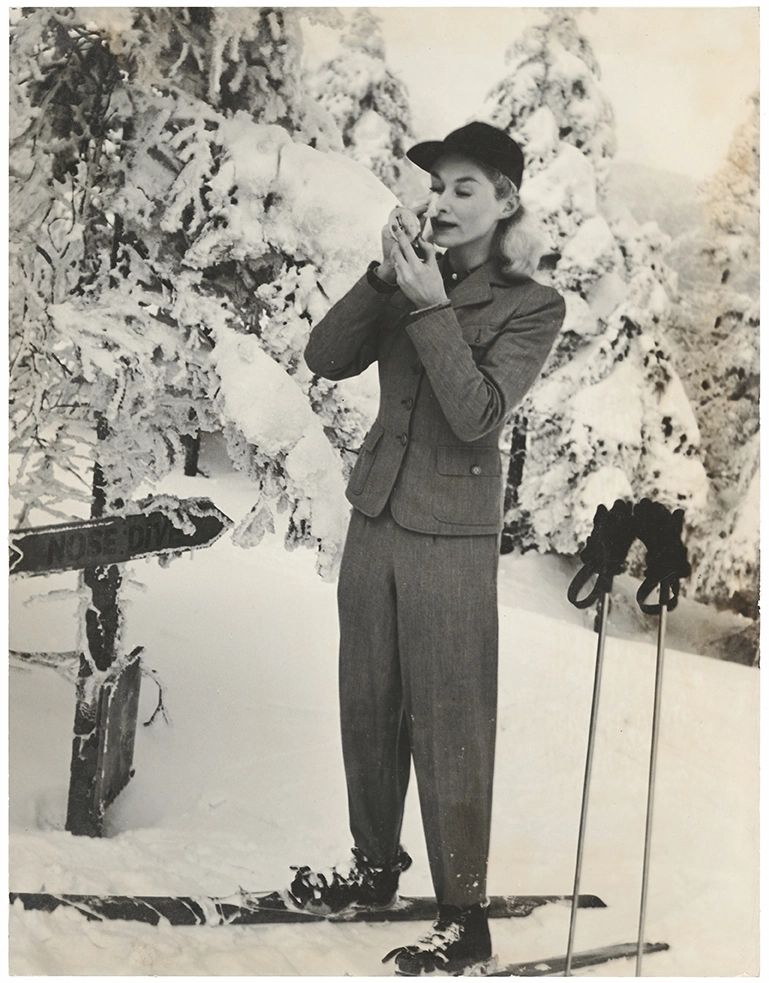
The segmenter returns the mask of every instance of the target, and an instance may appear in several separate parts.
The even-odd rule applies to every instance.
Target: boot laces
[[[433,924],[432,929],[412,944],[395,948],[384,957],[383,963],[400,954],[408,956],[428,955],[435,962],[449,963],[449,958],[446,952],[451,945],[461,940],[464,928],[464,922],[455,918],[447,918],[439,917]]]
[[[463,933],[463,923],[455,919],[439,919],[434,924],[432,929],[418,940],[418,945],[423,945],[429,948],[433,948],[442,947],[455,942],[459,941]]]
[[[463,933],[463,925],[456,921],[439,921],[434,924],[433,929],[418,939],[412,948],[418,952],[424,952],[448,961],[445,951],[450,945],[459,941]]]
[[[313,871],[309,866],[290,868],[297,872],[297,876],[306,887],[312,891],[314,896],[320,897],[331,888],[342,886],[349,887],[360,887],[366,882],[370,882],[373,872],[367,865],[365,867],[359,862],[357,856],[343,864],[319,871]]]
[[[314,871],[308,866],[292,867],[296,874],[291,890],[295,897],[299,894],[310,893],[313,903],[331,904],[332,908],[339,908],[351,901],[355,901],[362,894],[372,894],[376,892],[378,880],[383,876],[404,871],[411,865],[411,859],[402,848],[391,866],[381,867],[372,865],[358,848],[353,848],[351,857],[346,863],[321,871]]]

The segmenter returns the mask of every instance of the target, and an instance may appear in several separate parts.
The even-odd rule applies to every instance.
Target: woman
[[[388,906],[396,900],[399,874],[412,863],[398,843],[412,758],[439,915],[430,935],[392,952],[399,974],[418,975],[436,970],[458,974],[491,960],[486,890],[496,723],[498,640],[496,582],[502,516],[503,472],[498,445],[503,423],[537,377],[563,321],[565,306],[559,293],[528,278],[536,262],[521,226],[522,151],[502,130],[476,121],[453,132],[444,140],[417,144],[407,153],[410,160],[431,174],[432,243],[419,239],[419,256],[404,232],[383,230],[383,256],[313,329],[304,357],[312,371],[334,381],[354,376],[378,360],[381,400],[377,419],[364,441],[346,492],[353,508],[339,579],[341,725],[354,857],[349,870],[324,875],[300,867],[289,891],[295,904],[335,911],[348,906]]]

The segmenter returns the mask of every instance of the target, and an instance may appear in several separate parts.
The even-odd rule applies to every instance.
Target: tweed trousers
[[[375,864],[389,864],[398,851],[411,759],[414,765],[431,874],[438,902],[464,907],[485,900],[496,730],[498,645],[497,582],[499,540],[497,535],[443,536],[413,532],[397,525],[388,508],[372,519],[353,509],[337,587],[340,623],[340,699],[342,739],[352,835],[356,846]]]

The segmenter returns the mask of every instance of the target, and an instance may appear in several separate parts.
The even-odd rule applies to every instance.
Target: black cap
[[[524,162],[523,153],[519,145],[502,130],[489,124],[481,122],[472,122],[452,132],[442,141],[430,141],[419,143],[407,151],[407,157],[421,168],[429,172],[440,156],[449,153],[460,153],[475,159],[498,170],[505,175],[519,188],[522,181]]]

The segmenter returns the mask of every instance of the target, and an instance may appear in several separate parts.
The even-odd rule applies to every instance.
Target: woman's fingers
[[[435,245],[430,240],[420,237],[419,242],[420,248],[424,256],[424,262],[437,265],[437,253]]]
[[[410,264],[410,258],[406,250],[411,249],[410,245],[407,241],[404,245],[400,240],[396,240],[392,255],[398,269],[407,269]],[[413,254],[413,249],[411,251]]]
[[[401,227],[397,224],[391,227],[395,241],[402,249],[405,244],[409,244],[409,238]]]
[[[409,261],[398,244],[398,246],[393,253],[393,258],[397,277],[399,281],[409,280],[413,278],[413,269]]]
[[[417,255],[411,242],[406,234],[402,230],[398,230],[395,239],[398,249],[406,262],[412,265],[417,264],[421,264],[421,261]]]

